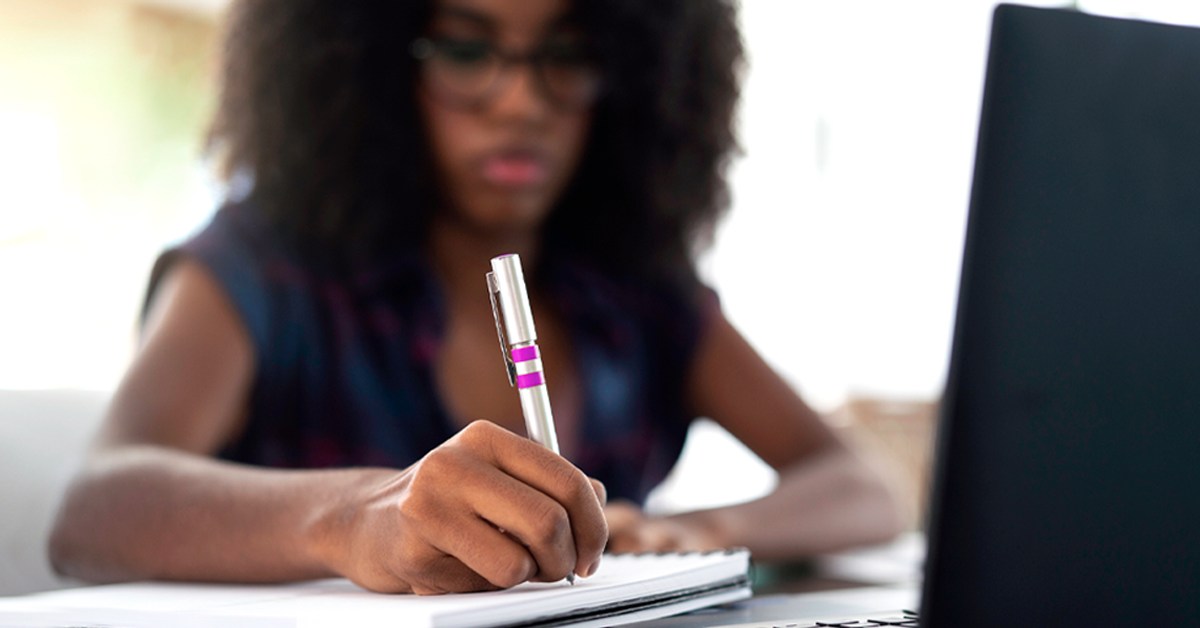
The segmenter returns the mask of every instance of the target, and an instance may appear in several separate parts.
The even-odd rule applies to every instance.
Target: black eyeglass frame
[[[595,84],[587,95],[576,101],[564,100],[551,88],[546,68],[550,55],[549,48],[543,44],[527,52],[519,53],[505,50],[493,44],[488,44],[488,54],[494,56],[499,64],[489,85],[476,96],[461,96],[444,93],[446,104],[460,109],[477,110],[485,107],[493,101],[501,91],[506,82],[508,73],[514,66],[527,65],[531,68],[541,96],[559,110],[571,112],[587,109],[599,100],[608,82],[598,66],[594,66]],[[419,37],[410,42],[409,51],[413,58],[419,62],[429,62],[434,56],[441,40],[434,37]],[[424,80],[431,80],[424,75],[428,68],[422,67],[421,73]]]

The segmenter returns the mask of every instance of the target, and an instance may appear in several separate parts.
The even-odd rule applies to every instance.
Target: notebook
[[[14,627],[119,625],[128,628],[207,626],[221,628],[315,628],[351,626],[358,628],[544,628],[568,625],[579,628],[622,625],[749,598],[749,554],[745,549],[725,552],[605,555],[596,574],[572,585],[564,581],[552,583],[526,583],[504,591],[436,596],[390,595],[370,593],[343,579],[275,586],[250,586],[167,583],[137,583],[99,586],[0,599],[0,626]]]
[[[1194,626],[1200,623],[1200,29],[1092,16],[1072,11],[999,6],[994,16],[950,371],[940,416],[920,620],[899,610],[864,616],[776,621],[745,626],[923,626],[938,628],[1001,626]]]

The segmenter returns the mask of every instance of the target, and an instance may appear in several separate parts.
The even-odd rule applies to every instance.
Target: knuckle
[[[414,496],[410,495],[398,502],[395,509],[399,519],[407,526],[412,526],[414,521],[418,521],[423,519],[426,509],[417,504],[418,499]]]
[[[570,536],[571,526],[568,514],[561,506],[553,502],[549,502],[534,513],[531,519],[532,527],[533,541],[544,546],[553,546],[557,545]]]
[[[595,500],[595,495],[585,474],[574,466],[560,460],[557,460],[547,464],[548,477],[552,487],[552,494],[565,505],[572,507],[582,504],[589,503],[585,500]]]
[[[607,503],[607,490],[604,484],[598,480],[589,477],[588,480],[599,503],[603,506]]]
[[[514,556],[498,561],[489,580],[493,584],[502,588],[510,588],[527,581],[534,571],[532,561],[527,557],[520,557]]]
[[[468,472],[469,462],[461,453],[451,448],[440,447],[427,454],[415,467],[409,486],[409,491],[424,492],[439,492],[450,486],[455,486],[461,483],[464,475]]]
[[[429,481],[453,470],[455,457],[451,449],[444,447],[439,447],[430,451],[419,463],[414,481],[420,480]]]
[[[596,501],[597,497],[596,493],[587,477],[583,472],[576,468],[572,468],[565,479],[567,490],[567,497],[572,504],[584,505]]]
[[[407,525],[413,525],[417,522],[427,521],[440,511],[437,502],[438,491],[434,490],[425,490],[424,485],[412,487],[401,497],[396,501],[395,509],[401,520],[405,521]]]
[[[495,424],[489,421],[483,420],[478,420],[472,422],[460,431],[460,437],[466,443],[480,445],[488,443],[495,439],[497,432],[500,428]]]

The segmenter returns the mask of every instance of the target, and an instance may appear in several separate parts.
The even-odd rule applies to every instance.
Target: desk
[[[859,587],[804,593],[755,595],[752,599],[725,607],[704,610],[689,614],[630,624],[628,628],[703,628],[733,624],[787,620],[803,617],[813,618],[864,614],[884,610],[912,609],[918,606],[920,591],[916,584],[882,587]]]
[[[166,583],[145,585],[155,587],[152,595],[138,589],[139,585],[117,585],[123,590],[117,594],[110,588],[87,588],[51,595],[56,600],[0,599],[0,624],[27,626],[100,625],[135,625],[150,628],[165,625],[206,627],[223,626],[294,627],[300,618],[320,626],[357,625],[356,617],[371,625],[397,625],[396,607],[388,597],[360,593],[354,594],[355,604],[332,606],[323,602],[320,595],[291,595],[286,587],[267,587],[269,596],[254,587],[240,588],[233,594],[221,587],[210,588],[179,585],[187,589],[186,595]],[[913,607],[917,598],[916,587],[908,586],[862,587],[795,594],[785,593],[756,594],[754,598],[724,607],[706,609],[690,614],[630,624],[638,628],[697,628],[762,621],[854,615]],[[826,580],[800,578],[791,584],[797,588],[829,585]],[[412,615],[423,625],[428,617],[418,612]],[[258,609],[247,611],[246,602]],[[222,614],[221,609],[231,610],[230,615]],[[262,604],[277,606],[263,609]]]
[[[284,585],[254,586],[153,583],[136,583],[53,592],[25,598],[0,599],[0,624],[30,626],[92,625],[103,624],[154,627],[163,625],[226,626],[295,626],[298,622],[314,626],[368,625],[395,626],[400,617],[409,617],[408,624],[433,625],[437,619],[462,625],[509,621],[489,614],[500,606],[515,610],[508,617],[528,617],[569,611],[581,596],[565,595],[576,589],[559,586],[544,587],[541,595],[536,587],[515,593],[508,601],[482,598],[387,596],[367,593],[343,579]],[[913,608],[917,597],[915,586],[868,587],[863,584],[905,574],[904,581],[913,582],[914,550],[924,548],[920,537],[909,536],[885,546],[825,556],[811,563],[757,563],[751,573],[755,597],[727,607],[701,610],[693,614],[633,624],[645,628],[695,628],[772,620],[840,616]],[[680,573],[678,561],[641,563],[635,555],[609,564],[617,580],[597,586],[612,588],[635,570],[640,578],[658,574]],[[687,568],[729,569],[717,579],[739,576],[747,564],[743,555],[692,555]],[[580,590],[585,605],[602,603],[607,597]],[[908,571],[893,569],[896,563],[907,564]],[[539,604],[548,603],[555,611]]]
[[[925,553],[925,540],[922,534],[909,533],[886,545],[832,555],[817,561],[794,563],[756,563],[752,573],[753,598],[727,607],[700,611],[691,614],[632,624],[633,628],[695,628],[808,617],[814,618],[869,613],[884,610],[916,609],[920,594],[920,569]]]

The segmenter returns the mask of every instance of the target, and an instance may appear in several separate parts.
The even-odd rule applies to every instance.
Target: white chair
[[[0,390],[0,595],[14,595],[71,586],[79,583],[57,576],[50,567],[47,551],[49,532],[65,489],[98,425],[108,401],[109,393],[77,390],[24,391]]]

